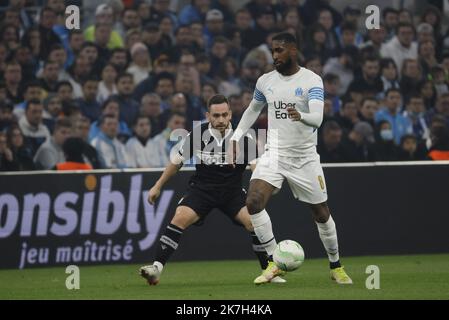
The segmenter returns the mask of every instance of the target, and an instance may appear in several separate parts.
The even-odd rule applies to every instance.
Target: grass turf
[[[345,268],[354,281],[353,286],[339,286],[329,279],[328,261],[321,259],[307,259],[300,269],[290,273],[286,277],[288,284],[271,284],[256,286],[251,283],[259,273],[257,261],[172,262],[167,265],[159,285],[150,287],[137,275],[138,265],[80,266],[80,290],[67,290],[65,286],[66,277],[65,268],[55,268],[0,271],[0,299],[168,299],[213,299],[220,300],[231,299],[235,300],[256,299],[419,299],[449,299],[449,254],[434,255],[354,257],[344,258]],[[365,281],[368,276],[365,272],[367,265],[377,265],[380,269],[380,290],[366,290]]]

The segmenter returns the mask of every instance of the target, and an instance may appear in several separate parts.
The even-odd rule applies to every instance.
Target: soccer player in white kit
[[[322,242],[329,258],[331,278],[340,284],[353,284],[351,279],[340,264],[336,228],[327,204],[327,190],[319,156],[316,150],[318,127],[322,124],[324,100],[323,84],[321,77],[309,70],[298,65],[296,38],[288,33],[280,33],[272,38],[272,53],[275,70],[261,76],[257,81],[253,99],[244,114],[231,140],[233,145],[231,157],[235,159],[237,151],[237,143],[257,119],[264,106],[268,104],[268,134],[265,152],[260,158],[252,175],[246,203],[255,232],[265,247],[269,255],[272,255],[276,245],[269,217],[265,209],[267,203],[274,191],[281,188],[283,182],[286,178],[295,198],[309,204]],[[281,270],[272,262],[263,273],[253,281],[257,284],[266,283],[279,274]]]

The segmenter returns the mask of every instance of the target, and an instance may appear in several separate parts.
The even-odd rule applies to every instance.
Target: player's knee
[[[326,223],[328,220],[330,215],[328,207],[326,202],[323,203],[315,204],[311,206],[314,219],[316,221],[320,223]]]
[[[190,215],[183,211],[182,209],[178,208],[173,218],[172,219],[171,224],[172,224],[184,230],[185,229],[195,222]]]
[[[249,194],[246,200],[246,205],[250,214],[256,214],[263,210],[264,206],[263,195],[259,193],[255,192],[256,193]]]

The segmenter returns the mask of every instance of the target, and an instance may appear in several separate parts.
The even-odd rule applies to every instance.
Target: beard
[[[292,68],[293,64],[293,60],[290,56],[286,62],[277,66],[275,66],[275,68],[280,74],[284,73],[290,69]]]

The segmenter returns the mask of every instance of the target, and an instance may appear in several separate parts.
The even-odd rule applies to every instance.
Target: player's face
[[[210,108],[209,112],[207,113],[207,117],[212,127],[213,128],[222,132],[224,132],[228,126],[230,122],[232,115],[229,105],[225,102],[224,103],[211,105]]]
[[[274,40],[272,43],[272,55],[274,63],[273,62],[274,66],[279,73],[284,73],[291,68],[293,64],[292,53],[292,46],[287,44],[282,41]]]

